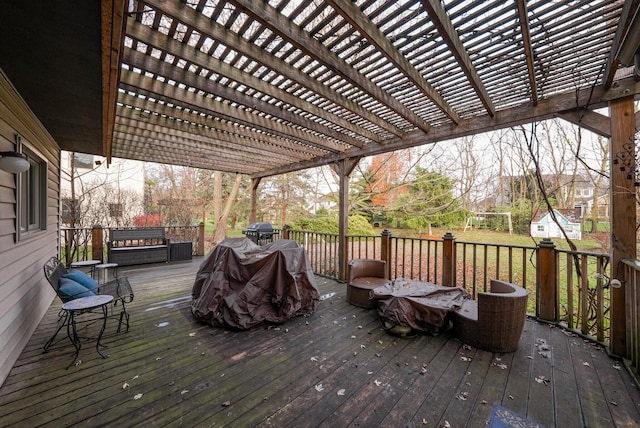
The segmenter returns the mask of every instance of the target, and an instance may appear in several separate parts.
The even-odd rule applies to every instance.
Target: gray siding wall
[[[47,160],[47,188],[46,229],[32,234],[16,243],[16,175],[0,170],[0,385],[4,381],[56,295],[43,276],[43,264],[49,257],[57,255],[59,229],[59,182],[60,150],[57,144],[28,107],[0,68],[0,151],[15,151],[14,134],[20,134],[23,144]]]

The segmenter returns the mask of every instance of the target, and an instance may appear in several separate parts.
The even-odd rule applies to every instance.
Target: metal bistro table
[[[105,329],[108,311],[107,306],[114,298],[110,295],[96,295],[94,296],[84,297],[72,300],[63,304],[62,309],[68,313],[69,317],[67,324],[67,333],[76,350],[74,358],[70,365],[67,368],[71,367],[77,360],[81,349],[81,341],[77,331],[76,316],[98,308],[102,308],[102,325],[96,341],[96,352],[103,358],[107,358],[100,350],[100,341]]]

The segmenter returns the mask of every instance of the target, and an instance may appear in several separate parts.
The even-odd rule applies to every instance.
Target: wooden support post
[[[611,278],[624,281],[624,267],[620,261],[624,259],[636,259],[636,189],[634,185],[636,179],[635,148],[635,126],[634,103],[633,97],[610,101],[611,133],[610,155],[611,199]],[[611,330],[610,347],[613,354],[620,356],[626,356],[626,319],[625,288],[611,288]]]
[[[557,276],[558,272],[555,245],[549,238],[545,238],[537,245],[536,277],[537,277],[536,289],[537,293],[536,306],[536,314],[538,318],[547,321],[556,322],[558,313],[558,287]]]
[[[337,251],[338,261],[338,278],[345,281],[348,259],[347,246],[348,221],[349,176],[360,160],[360,156],[341,160],[332,165],[333,169],[339,175],[339,216],[338,247]]]
[[[443,247],[442,285],[452,287],[456,285],[456,273],[455,236],[450,232],[446,232],[443,238]]]
[[[381,259],[386,262],[387,278],[389,279],[393,279],[391,276],[391,270],[392,266],[391,259],[391,238],[392,232],[385,229],[381,233]]]
[[[338,164],[339,174],[339,229],[338,252],[339,269],[338,276],[340,280],[346,280],[346,272],[348,260],[347,250],[347,245],[346,241],[348,232],[348,202],[349,180],[349,172],[347,168],[346,161],[342,160]]]
[[[104,261],[103,252],[103,229],[101,225],[94,225],[92,228],[92,260],[98,260],[102,263]]]
[[[202,222],[199,225],[198,232],[198,236],[197,255],[199,256],[203,256],[205,251],[205,224],[206,223]]]
[[[251,190],[250,213],[250,223],[255,223],[257,220],[257,189],[261,181],[261,178],[251,178]]]

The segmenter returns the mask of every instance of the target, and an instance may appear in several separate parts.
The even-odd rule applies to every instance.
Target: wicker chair
[[[494,352],[512,352],[517,349],[524,324],[526,316],[528,292],[524,289],[513,284],[497,280],[490,280],[490,293],[482,292],[478,294],[477,300],[466,300],[461,308],[451,313],[453,322],[454,335],[465,343],[483,350]]]
[[[386,272],[386,262],[381,260],[367,259],[356,259],[349,262],[347,266],[347,277],[348,281],[347,290],[347,302],[353,305],[365,308],[372,309],[377,307],[377,302],[370,299],[370,291],[389,282]]]
[[[118,318],[118,324],[117,333],[119,333],[124,325],[127,333],[129,329],[129,314],[127,313],[125,304],[133,301],[134,295],[130,284],[127,277],[121,277],[100,285],[96,288],[97,294],[104,294],[114,296],[113,307],[111,308],[109,318],[113,317]],[[60,291],[60,279],[68,272],[57,257],[51,257],[45,264],[43,268],[46,279],[55,291],[58,296],[63,302],[72,300],[73,296],[64,296]],[[67,325],[69,316],[67,311],[61,311],[59,315],[59,324],[57,330],[45,345],[44,350],[46,353],[53,343],[60,330]],[[120,312],[116,314],[114,308],[117,304],[121,305]]]

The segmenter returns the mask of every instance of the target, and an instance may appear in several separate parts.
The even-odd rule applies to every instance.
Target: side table
[[[108,282],[108,273],[109,269],[113,269],[112,279],[117,279],[117,271],[118,263],[102,263],[95,265],[96,276],[97,276],[96,280],[101,284]]]
[[[61,309],[68,313],[67,332],[69,338],[73,344],[76,350],[74,358],[70,365],[66,368],[70,367],[75,363],[78,358],[81,347],[81,341],[77,331],[76,318],[79,315],[98,308],[102,308],[102,325],[96,341],[96,352],[103,358],[107,358],[100,350],[100,341],[105,329],[108,311],[107,306],[113,300],[113,296],[109,295],[96,295],[72,300],[63,304]]]
[[[95,279],[95,269],[96,265],[100,264],[102,262],[99,260],[85,260],[83,261],[76,261],[71,263],[71,268],[77,268],[79,269],[88,268],[90,273],[91,277]]]

